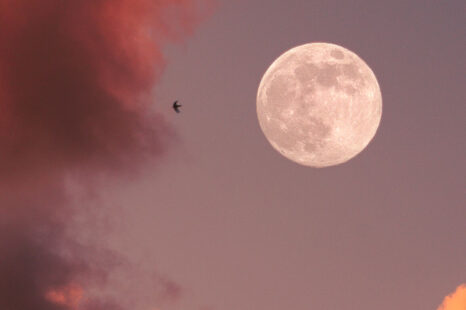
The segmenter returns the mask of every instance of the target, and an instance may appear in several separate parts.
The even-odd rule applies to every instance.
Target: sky
[[[15,288],[0,294],[0,305],[7,309],[82,310],[126,309],[145,310],[203,310],[364,309],[457,310],[448,294],[464,303],[464,287],[456,289],[466,281],[465,169],[464,40],[466,33],[464,1],[355,1],[247,0],[203,2],[200,9],[191,0],[160,1],[154,9],[148,0],[116,0],[116,7],[56,6],[57,0],[37,11],[23,0],[14,8],[8,0],[0,0],[0,8],[12,7],[0,15],[5,30],[0,30],[0,88],[1,152],[0,207],[0,251],[8,254],[0,257],[0,288]],[[293,163],[274,151],[260,130],[256,114],[256,92],[263,74],[277,57],[292,47],[311,42],[328,42],[344,46],[359,55],[373,70],[380,84],[383,101],[382,121],[374,139],[362,153],[345,164],[318,170]],[[127,38],[139,34],[139,22],[152,29],[155,42],[143,36],[128,42]],[[183,105],[180,115],[170,110],[174,99]],[[73,18],[86,18],[88,27],[76,27]],[[37,83],[51,65],[54,73]],[[43,32],[27,31],[37,22]],[[30,298],[31,304],[11,302]],[[64,41],[59,29],[72,38]],[[43,35],[48,41],[34,39]]]

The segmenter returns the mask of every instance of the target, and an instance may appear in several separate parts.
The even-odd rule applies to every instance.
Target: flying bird
[[[173,109],[177,112],[175,113],[180,113],[180,112],[179,108],[183,105],[178,104],[178,101],[175,101],[173,104]]]

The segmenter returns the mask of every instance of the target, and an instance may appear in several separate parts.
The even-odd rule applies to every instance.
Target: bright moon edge
[[[320,168],[341,164],[353,158],[366,148],[375,135],[381,120],[382,110],[382,98],[379,85],[374,73],[360,57],[346,48],[330,43],[311,43],[292,48],[277,58],[267,70],[262,78],[257,94],[257,113],[261,129],[269,142],[277,151],[290,160],[303,165]]]

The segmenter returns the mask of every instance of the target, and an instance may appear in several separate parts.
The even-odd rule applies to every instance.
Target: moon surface
[[[336,165],[346,162],[362,151],[374,137],[380,122],[382,113],[382,98],[378,82],[374,74],[367,64],[353,52],[340,46],[327,43],[311,43],[293,48],[280,56],[268,69],[261,80],[257,95],[257,114],[261,129],[272,146],[285,157],[299,164],[314,167],[324,167]]]

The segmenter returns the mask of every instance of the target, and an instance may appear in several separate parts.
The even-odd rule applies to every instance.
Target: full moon
[[[272,146],[285,157],[299,164],[314,167],[325,167],[341,164],[356,156],[367,146],[374,136],[380,123],[382,112],[382,97],[376,77],[367,64],[353,52],[340,46],[327,43],[311,43],[293,48],[280,56],[268,69],[261,80],[257,95],[257,114],[261,129]]]

